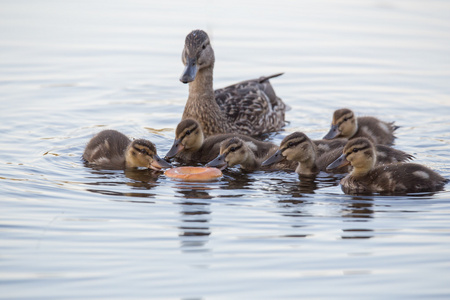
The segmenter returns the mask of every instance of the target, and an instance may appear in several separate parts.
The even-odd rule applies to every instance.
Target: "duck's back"
[[[276,75],[245,81],[220,89],[215,90],[215,99],[217,103],[226,116],[230,124],[234,124],[233,127],[240,133],[255,136],[279,130],[285,125],[285,112],[287,107],[281,99],[277,97],[273,88],[268,79],[281,75],[276,73]]]
[[[87,145],[83,154],[83,159],[90,163],[103,168],[117,169],[121,169],[125,167],[125,158],[124,153],[131,140],[123,134],[115,130],[103,130],[92,138]]]
[[[350,174],[341,181],[344,192],[349,193],[371,193],[375,192],[386,193],[405,193],[428,192],[433,192],[441,190],[447,181],[444,177],[422,165],[413,163],[399,163],[379,166],[374,168],[367,174],[363,176],[357,177]]]
[[[380,144],[389,145],[393,144],[395,137],[394,132],[398,127],[392,123],[382,121],[376,118],[368,116],[363,117],[358,117],[358,130],[352,138],[365,137],[369,139],[376,144]]]

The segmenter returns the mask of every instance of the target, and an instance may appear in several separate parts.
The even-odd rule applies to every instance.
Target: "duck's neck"
[[[319,171],[315,161],[315,156],[314,158],[310,158],[299,163],[296,169],[296,173],[300,174],[301,175],[310,175],[317,174]]]
[[[231,132],[227,121],[224,114],[215,100],[213,85],[213,66],[199,70],[194,81],[189,84],[189,96],[184,111],[182,119],[192,118],[196,120],[201,124],[205,137],[213,134]]]
[[[316,163],[317,150],[317,146],[313,143],[311,141],[310,146],[306,152],[300,156],[302,157],[297,159],[299,163],[296,169],[296,173],[300,174],[301,175],[311,175],[316,174],[320,171],[319,170]]]
[[[241,168],[247,170],[255,170],[259,168],[260,166],[260,162],[257,161],[255,156],[253,152],[249,149],[248,150],[247,155],[245,160],[241,163]]]

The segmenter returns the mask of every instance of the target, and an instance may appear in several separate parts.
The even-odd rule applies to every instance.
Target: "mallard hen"
[[[378,144],[392,145],[395,139],[394,132],[398,127],[394,125],[394,121],[389,123],[382,121],[374,117],[367,116],[363,117],[355,117],[353,111],[346,108],[345,108],[334,111],[333,117],[330,130],[322,139],[345,138],[349,139],[359,137],[365,137]]]
[[[434,192],[442,189],[448,180],[432,170],[422,165],[413,163],[404,163],[376,166],[376,159],[375,148],[372,142],[366,138],[357,138],[349,141],[345,147],[341,156],[328,166],[328,170],[351,164],[353,168],[350,174],[343,178],[340,183],[344,192],[349,194],[362,193],[405,193],[428,192]]]
[[[171,165],[157,156],[157,151],[153,143],[144,139],[137,139],[132,141],[125,135],[115,130],[103,130],[94,136],[88,143],[82,156],[85,161],[94,166],[106,169],[119,169],[143,167],[149,168],[157,170],[171,167]]]
[[[207,33],[201,30],[195,30],[187,35],[182,55],[182,62],[186,66],[179,80],[185,83],[189,83],[189,96],[181,119],[195,119],[202,125],[204,134],[208,136],[220,133],[237,133],[254,136],[258,136],[267,133],[280,130],[285,124],[284,117],[286,106],[282,100],[276,95],[268,79],[281,75],[281,74],[245,81],[214,91],[213,86],[213,71],[215,59],[214,52]]]
[[[326,171],[327,166],[340,156],[344,147],[347,143],[347,139],[319,140],[310,140],[308,136],[301,132],[294,132],[284,138],[280,144],[279,150],[272,156],[262,163],[262,167],[285,160],[295,161],[299,163],[295,171],[301,175],[314,175],[322,171]],[[404,152],[385,145],[376,145],[377,164],[386,164],[407,161],[413,159],[413,156]],[[350,167],[345,167],[333,170],[333,173],[347,173]]]

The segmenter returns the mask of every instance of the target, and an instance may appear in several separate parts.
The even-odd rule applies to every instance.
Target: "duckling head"
[[[203,131],[200,125],[196,120],[192,119],[185,119],[178,124],[176,130],[175,135],[175,139],[171,148],[165,157],[166,160],[175,157],[175,155],[183,151],[190,151],[194,152],[199,150],[202,145],[204,140],[204,136]]]
[[[254,155],[244,141],[236,137],[232,137],[223,141],[220,147],[220,154],[213,160],[206,164],[207,167],[214,167],[218,168],[222,170],[228,167],[240,164],[244,164],[250,160],[253,161],[254,159]]]
[[[300,132],[294,132],[284,138],[280,144],[279,150],[269,158],[262,163],[262,166],[267,166],[284,160],[285,159],[291,161],[296,161],[301,163],[306,161],[315,160],[316,154],[313,143],[304,133]]]
[[[194,30],[186,36],[185,45],[182,52],[182,61],[185,66],[184,70],[179,80],[184,83],[188,83],[194,81],[196,77],[198,71],[204,68],[213,67],[215,59],[214,52],[210,44],[210,40],[206,32],[202,30]]]
[[[332,139],[336,137],[351,138],[356,132],[358,128],[357,119],[354,114],[350,109],[345,108],[334,111],[331,127],[329,131],[322,139]]]
[[[131,142],[127,148],[125,154],[126,167],[129,168],[143,167],[150,168],[155,170],[159,170],[163,168],[169,168],[173,166],[160,158],[157,154],[154,144],[147,140],[143,139],[138,139]]]
[[[369,171],[375,166],[376,158],[376,154],[375,149],[371,141],[366,138],[356,138],[349,141],[344,148],[342,155],[332,163],[327,166],[327,170],[330,170],[342,167],[350,164],[353,166],[352,175],[364,175]]]

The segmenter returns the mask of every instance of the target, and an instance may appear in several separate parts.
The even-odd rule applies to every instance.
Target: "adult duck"
[[[271,76],[245,81],[214,91],[213,86],[213,71],[215,59],[214,52],[207,33],[201,30],[194,30],[186,36],[184,48],[182,52],[182,61],[185,67],[179,81],[189,84],[189,96],[181,119],[195,119],[200,123],[206,136],[221,133],[237,133],[254,136],[258,136],[267,133],[280,130],[285,124],[284,118],[286,107],[284,103],[275,93],[268,79],[281,75],[277,74]]]

